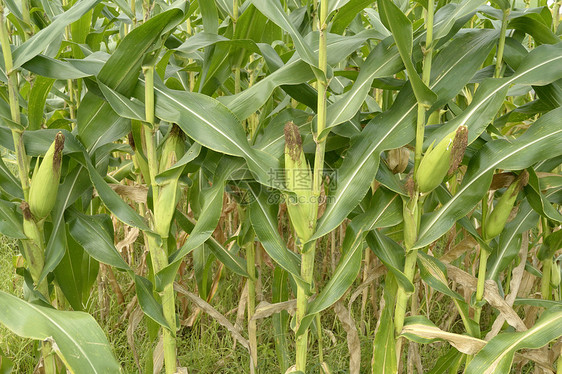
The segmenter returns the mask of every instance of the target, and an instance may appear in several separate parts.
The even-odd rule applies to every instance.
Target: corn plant
[[[562,373],[561,234],[562,175],[562,57],[560,1],[446,0],[424,2],[380,0],[24,0],[0,2],[1,71],[0,76],[0,233],[14,240],[20,254],[13,261],[24,299],[0,291],[0,321],[14,334],[41,342],[37,368],[47,373],[182,372],[205,369],[184,360],[179,346],[198,336],[183,333],[210,320],[226,329],[247,358],[243,372],[329,373],[333,370],[355,373],[508,373],[532,367],[537,372]],[[103,329],[112,296],[123,314],[116,329],[126,331],[136,367],[125,368]],[[347,341],[349,364],[336,368],[327,336]],[[225,292],[236,292],[236,322],[224,310]],[[142,322],[146,332],[140,361],[133,337]],[[422,362],[420,351],[436,353],[435,342],[446,348],[435,362]],[[435,305],[448,310],[449,320],[439,321],[431,311]],[[271,316],[271,342],[259,323]],[[276,361],[265,357],[269,344],[275,347]]]

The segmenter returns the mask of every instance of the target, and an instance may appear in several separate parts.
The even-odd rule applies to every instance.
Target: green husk
[[[285,126],[284,132],[285,136],[285,181],[287,189],[290,193],[287,197],[287,209],[289,213],[290,219],[296,233],[302,243],[306,242],[312,235],[314,229],[315,211],[318,205],[314,202],[313,195],[312,174],[309,166],[305,158],[302,146],[302,140],[297,126],[292,122],[288,122]]]
[[[55,205],[60,181],[61,168],[62,162],[62,154],[65,138],[61,131],[59,132],[45,155],[41,164],[32,179],[29,196],[29,207],[31,212],[36,219],[40,220],[48,216]]]
[[[500,234],[503,230],[515,203],[518,194],[525,185],[527,184],[529,175],[527,171],[523,171],[519,176],[508,188],[499,200],[491,213],[487,219],[484,228],[484,239],[488,241]]]
[[[179,177],[181,173],[178,173],[158,187],[159,189],[158,197],[154,206],[154,215],[155,231],[163,238],[167,238],[168,236],[175,209],[180,197]],[[183,155],[186,149],[184,138],[185,136],[179,127],[174,124],[162,147],[162,152],[159,164],[159,171],[162,172],[173,166]]]
[[[416,176],[416,183],[420,193],[427,194],[441,184],[446,175],[451,175],[461,162],[467,145],[468,134],[468,130],[466,126],[459,126],[456,130],[450,133],[437,144],[433,149],[429,149],[421,160],[418,172]]]

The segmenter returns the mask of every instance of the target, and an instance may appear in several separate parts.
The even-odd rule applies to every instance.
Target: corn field
[[[0,373],[301,373],[467,373],[562,373],[562,50],[559,0],[393,0],[0,0],[0,266]]]

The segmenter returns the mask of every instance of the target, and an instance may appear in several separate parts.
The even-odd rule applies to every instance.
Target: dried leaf
[[[266,318],[274,314],[285,310],[289,312],[289,314],[293,315],[296,308],[296,299],[288,300],[288,301],[271,304],[265,301],[260,302],[256,308],[255,312],[251,320],[255,320],[259,319]]]
[[[154,349],[153,354],[153,374],[159,374],[163,368],[164,360],[163,340],[163,336],[164,335],[160,334],[158,343]]]
[[[130,348],[133,354],[134,359],[138,369],[141,373],[141,368],[138,354],[136,350],[135,344],[134,333],[140,323],[143,319],[144,313],[140,307],[141,306],[137,306],[137,308],[132,312],[128,321],[129,321],[127,329],[127,341]]]
[[[174,283],[174,290],[186,296],[198,307],[205,312],[214,319],[221,325],[229,330],[235,339],[241,343],[243,347],[249,350],[250,348],[248,340],[243,337],[240,332],[228,319],[209,304],[198,296],[190,292],[177,283]]]
[[[453,261],[459,257],[463,254],[468,252],[474,249],[478,243],[472,236],[468,235],[460,242],[456,245],[449,251],[443,254],[439,259],[442,262],[448,263]]]
[[[116,249],[121,253],[122,249],[134,243],[138,237],[140,231],[139,229],[135,227],[131,227],[124,238],[116,244]]]
[[[517,267],[513,269],[512,273],[512,277],[510,283],[510,294],[506,297],[506,301],[509,306],[513,306],[515,300],[520,287],[521,283],[524,273],[526,262],[527,257],[529,240],[528,238],[528,234],[524,232],[519,255],[520,259],[520,263]],[[501,314],[494,322],[491,331],[486,335],[485,340],[488,341],[499,333],[505,321],[505,317]]]
[[[345,308],[340,300],[334,306],[334,310],[338,318],[342,323],[342,325],[347,335],[347,342],[350,355],[349,372],[351,374],[360,374],[361,352],[360,341],[355,322],[352,317],[350,310]]]
[[[527,329],[524,323],[514,310],[507,303],[500,295],[496,283],[491,280],[487,280],[485,283],[484,295],[483,296],[488,303],[499,311],[502,316],[506,319],[507,323],[516,328],[517,331],[525,331]],[[477,289],[477,279],[468,273],[450,264],[446,264],[448,277],[465,287],[473,291]]]
[[[404,326],[401,335],[411,334],[428,339],[442,339],[447,341],[458,350],[463,353],[471,355],[475,354],[486,345],[485,341],[466,335],[457,334],[444,331],[435,326],[431,326],[423,324],[411,324]]]
[[[123,197],[128,198],[136,203],[146,203],[147,196],[148,192],[148,188],[143,185],[133,185],[135,186],[116,184],[108,184],[116,193]],[[94,196],[98,196],[97,192],[96,190]]]

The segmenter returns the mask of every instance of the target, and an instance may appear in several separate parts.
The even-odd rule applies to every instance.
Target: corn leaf
[[[4,292],[0,291],[0,302],[3,306],[0,315],[0,322],[17,335],[36,340],[52,339],[56,343],[53,347],[58,355],[70,371],[74,373],[94,374],[99,373],[120,373],[121,369],[114,357],[110,346],[102,330],[93,318],[87,313],[79,312],[59,311],[48,307],[32,304]]]

